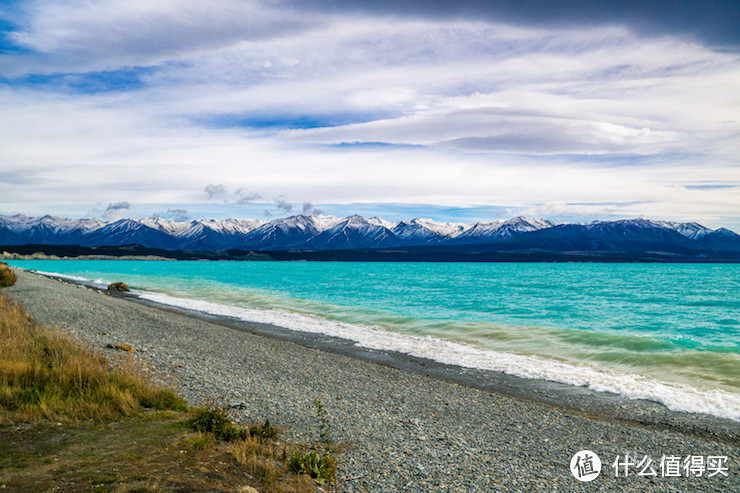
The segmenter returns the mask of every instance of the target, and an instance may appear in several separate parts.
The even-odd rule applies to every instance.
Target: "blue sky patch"
[[[113,71],[92,72],[83,74],[56,74],[48,75],[32,74],[24,77],[12,79],[0,79],[2,83],[12,86],[63,92],[89,94],[138,90],[146,87],[143,77],[152,73],[154,69],[143,67],[134,67]]]
[[[263,115],[258,114],[250,115],[212,115],[196,118],[195,122],[209,128],[223,129],[228,128],[244,128],[260,130],[270,130],[307,129],[331,127],[368,122],[376,119],[377,115],[339,113],[335,114],[297,114]]]
[[[718,189],[737,188],[737,185],[729,184],[697,184],[695,185],[684,185],[684,188],[691,190],[711,190]]]

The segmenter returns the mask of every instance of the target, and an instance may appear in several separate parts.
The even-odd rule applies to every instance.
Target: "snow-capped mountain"
[[[389,229],[393,224],[376,218],[366,219],[358,215],[353,215],[337,223],[328,229],[318,234],[306,241],[305,246],[310,249],[318,250],[329,249],[385,248],[398,246],[402,244],[401,240]]]
[[[566,252],[670,252],[686,256],[708,255],[714,252],[736,252],[740,260],[740,235],[723,228],[712,230],[696,223],[684,223],[635,219],[612,221],[598,221],[582,224],[555,224],[547,220],[518,217],[504,221],[470,223],[446,223],[420,218],[395,222],[375,217],[368,219],[358,215],[346,217],[300,215],[268,221],[247,219],[199,220],[180,222],[154,217],[106,222],[96,218],[73,219],[50,216],[37,217],[17,214],[10,216],[0,216],[0,245],[49,245],[118,246],[136,244],[149,248],[210,251],[239,250],[265,251],[304,250],[413,249],[433,248],[437,251]]]
[[[158,217],[148,217],[140,220],[142,224],[156,230],[167,234],[180,240],[180,249],[218,250],[232,247],[240,242],[246,234],[264,224],[265,221],[250,219],[199,220],[187,222],[177,222]]]
[[[411,245],[430,245],[442,243],[446,240],[458,237],[462,233],[467,230],[470,226],[462,223],[449,223],[437,222],[430,219],[420,218],[410,220],[401,221],[394,226],[392,231],[403,243]]]
[[[175,237],[182,237],[185,232],[194,224],[190,222],[179,222],[171,221],[167,219],[159,217],[147,217],[138,221],[148,227]]]
[[[332,216],[314,216],[298,215],[290,217],[277,219],[264,224],[244,236],[243,241],[240,247],[262,250],[273,250],[291,248],[301,248],[312,238],[342,221],[342,219]]]
[[[663,226],[674,230],[680,234],[692,239],[696,239],[701,238],[712,232],[712,230],[694,222],[690,223],[664,222],[658,222]]]
[[[79,244],[83,246],[119,245],[138,244],[152,248],[175,249],[178,247],[178,241],[175,237],[147,226],[136,220],[130,219],[122,219],[114,222],[109,223],[82,236]]]
[[[86,235],[108,224],[96,218],[71,219],[47,215],[39,217],[18,214],[11,216],[0,216],[0,230],[6,229],[13,234],[9,236],[17,235],[18,240],[22,240],[28,244],[77,244]]]
[[[506,221],[499,221],[487,223],[480,222],[465,230],[455,237],[455,242],[460,243],[480,243],[497,240],[505,240],[519,234],[545,229],[554,226],[552,222],[541,219],[529,219],[520,216]]]

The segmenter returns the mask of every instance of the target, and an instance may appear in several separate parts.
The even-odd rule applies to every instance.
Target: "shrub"
[[[17,277],[12,271],[6,263],[0,262],[0,288],[14,285],[17,280]]]
[[[207,408],[199,409],[194,417],[187,421],[188,426],[197,431],[205,433],[213,433],[217,441],[224,441],[228,442],[245,439],[250,435],[249,430],[239,428],[230,418],[225,407],[208,406]]]

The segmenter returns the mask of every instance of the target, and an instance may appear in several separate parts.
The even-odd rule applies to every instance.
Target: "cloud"
[[[302,208],[302,213],[305,215],[321,215],[325,212],[324,211],[320,209],[314,207],[312,203],[308,202],[304,202]]]
[[[533,27],[550,26],[581,27],[585,26],[625,24],[640,32],[653,35],[658,34],[691,35],[711,43],[740,47],[740,33],[737,28],[740,23],[740,7],[735,0],[659,0],[636,2],[622,2],[617,6],[613,0],[598,0],[543,2],[539,0],[460,0],[453,2],[445,0],[377,0],[370,2],[359,0],[285,0],[281,3],[300,9],[322,12],[329,11],[358,12],[365,15],[386,15],[430,19],[469,19],[508,23]]]
[[[626,205],[635,205],[633,204],[571,204],[560,201],[552,201],[532,207],[528,207],[512,211],[512,215],[519,215],[549,218],[562,218],[607,217],[617,215],[619,210]]]
[[[131,209],[131,204],[126,201],[121,201],[123,202],[109,203],[105,210],[103,217],[108,220],[114,221],[120,219],[124,216],[125,212]]]
[[[220,184],[210,184],[205,187],[204,191],[208,195],[208,199],[213,199],[215,196],[227,193],[224,185]]]
[[[297,139],[330,144],[340,144],[348,142],[382,142],[395,144],[418,145],[480,151],[511,152],[530,154],[554,154],[559,153],[580,154],[613,153],[650,154],[675,144],[678,138],[677,132],[650,128],[651,122],[646,119],[641,121],[636,118],[631,122],[621,118],[610,123],[606,114],[600,119],[594,118],[594,107],[587,111],[564,109],[557,113],[535,109],[538,101],[543,103],[542,108],[551,108],[556,104],[569,107],[574,102],[567,97],[550,96],[551,101],[545,103],[543,95],[519,93],[498,95],[499,101],[507,101],[514,108],[480,107],[471,109],[444,108],[398,118],[330,128],[290,131],[285,134]],[[527,99],[534,101],[526,104]]]
[[[267,2],[235,0],[217,0],[207,4],[193,0],[175,0],[164,2],[144,2],[140,0],[105,0],[94,2],[71,2],[60,0],[35,0],[20,8],[17,17],[26,21],[23,28],[10,33],[7,38],[27,53],[2,60],[5,74],[15,76],[27,73],[37,73],[99,71],[124,66],[149,66],[185,57],[195,52],[208,52],[251,41],[265,41],[279,36],[292,35],[310,27],[309,16],[290,15],[289,11],[272,9]]]
[[[236,203],[242,205],[247,204],[254,201],[263,199],[263,196],[258,193],[254,192],[250,192],[240,187],[235,193],[236,197],[237,195]]]
[[[178,208],[176,209],[168,209],[164,215],[170,219],[176,222],[183,222],[190,221],[191,218],[187,210]]]
[[[123,201],[124,202],[109,203],[109,204],[106,209],[106,211],[112,211],[127,210],[131,208],[131,204],[129,202]]]
[[[293,207],[293,205],[285,201],[283,197],[277,197],[279,198],[275,199],[275,203],[276,207],[284,213],[288,213],[292,211]]]

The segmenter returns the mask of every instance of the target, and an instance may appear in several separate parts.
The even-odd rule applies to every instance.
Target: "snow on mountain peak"
[[[695,222],[687,223],[664,221],[660,221],[642,218],[635,218],[613,221],[595,221],[585,226],[603,226],[612,227],[615,225],[623,225],[641,228],[662,228],[672,230],[682,235],[691,239],[699,239],[714,231]]]
[[[190,227],[191,223],[187,222],[177,222],[155,216],[153,217],[147,217],[139,220],[140,223],[153,229],[178,237],[180,236]]]
[[[399,223],[397,222],[393,222],[382,219],[376,216],[367,219],[367,222],[374,225],[381,226],[391,230]]]
[[[661,224],[670,229],[672,229],[686,237],[693,239],[697,239],[703,237],[712,232],[712,230],[693,222],[689,223],[667,222],[658,222]]]
[[[548,220],[542,219],[536,219],[528,218],[521,216],[517,216],[517,217],[504,221],[502,225],[510,225],[516,227],[520,231],[529,231],[546,228],[554,226],[554,223]]]
[[[453,238],[459,235],[472,226],[471,224],[462,223],[442,222],[435,221],[427,218],[417,218],[409,220],[403,221],[397,223],[394,229],[394,233],[403,238],[421,234],[425,236],[434,235],[445,238]]]

